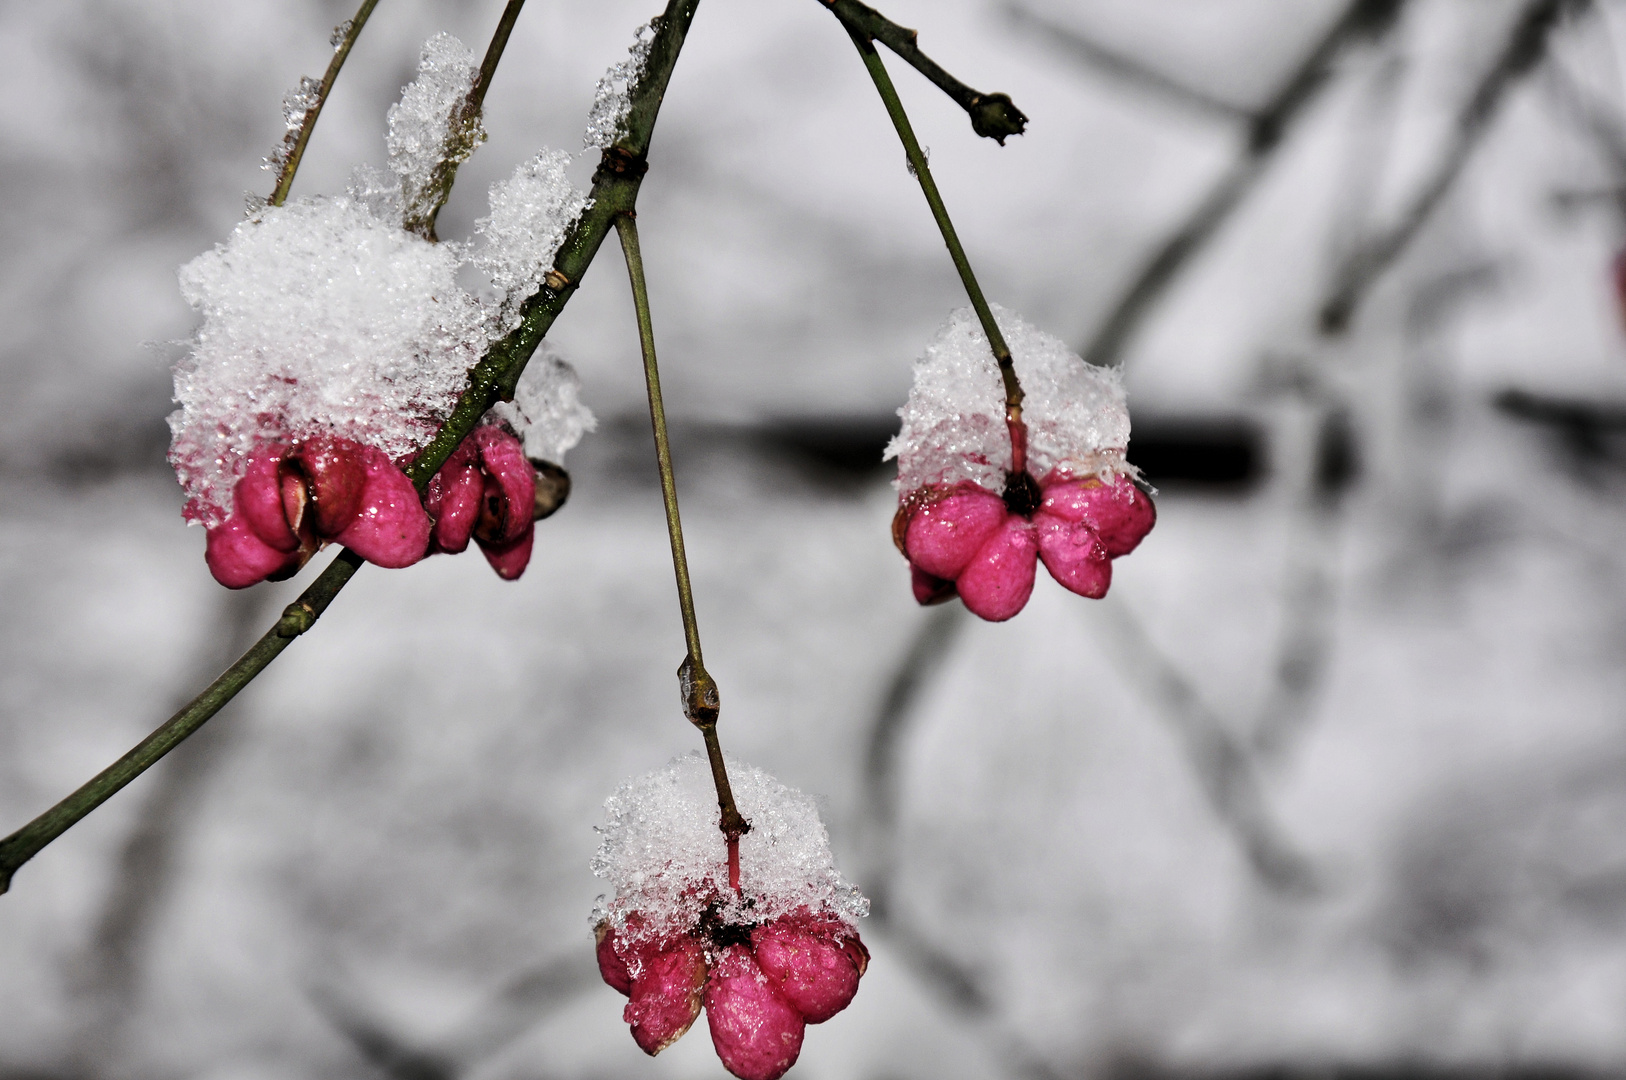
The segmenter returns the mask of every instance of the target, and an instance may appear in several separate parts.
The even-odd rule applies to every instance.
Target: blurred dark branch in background
[[[1172,104],[1205,115],[1228,121],[1253,121],[1255,114],[1252,109],[1223,99],[1207,91],[1184,82],[1158,69],[1149,63],[1100,42],[1077,29],[1065,26],[1013,2],[1004,8],[1004,13],[1014,28],[1024,31],[1052,45],[1087,68],[1094,70]]]
[[[1422,181],[1393,225],[1359,245],[1334,276],[1334,288],[1319,310],[1318,323],[1322,333],[1340,334],[1347,328],[1366,293],[1405,250],[1458,179],[1471,154],[1491,128],[1508,90],[1532,71],[1546,55],[1549,35],[1564,16],[1573,16],[1588,7],[1589,0],[1535,0],[1521,9],[1499,54],[1458,113],[1454,133],[1432,173]]]
[[[1104,636],[1118,653],[1121,666],[1153,700],[1184,743],[1193,768],[1217,817],[1232,833],[1259,879],[1273,890],[1289,896],[1312,897],[1323,890],[1311,861],[1288,839],[1270,812],[1248,748],[1231,733],[1223,718],[1207,705],[1183,671],[1152,641],[1137,618],[1119,600],[1103,603],[1114,632]]]
[[[1088,362],[1100,365],[1119,365],[1128,340],[1182,270],[1203,249],[1263,175],[1265,168],[1330,76],[1341,53],[1355,42],[1380,40],[1395,24],[1404,0],[1353,0],[1295,67],[1269,101],[1253,110],[1221,104],[1202,92],[1186,88],[1147,67],[1095,43],[1075,30],[1064,30],[1014,4],[1008,9],[1017,25],[1038,32],[1093,67],[1164,96],[1177,96],[1186,106],[1201,102],[1205,111],[1247,123],[1248,139],[1236,162],[1220,176],[1185,221],[1168,236],[1111,309],[1090,342],[1080,351]]]

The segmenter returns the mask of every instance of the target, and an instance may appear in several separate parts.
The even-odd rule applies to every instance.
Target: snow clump
[[[545,340],[527,366],[518,383],[513,401],[497,403],[487,416],[506,423],[523,437],[525,457],[563,465],[566,452],[578,444],[585,433],[596,429],[596,418],[580,400],[580,380],[575,369]]]
[[[611,66],[597,85],[594,102],[590,110],[583,143],[585,149],[608,149],[624,132],[631,105],[631,93],[643,77],[654,35],[652,24],[645,24],[637,29],[626,59]]]
[[[263,211],[238,225],[226,242],[190,261],[180,272],[181,293],[204,316],[192,353],[176,366],[171,458],[187,496],[186,518],[212,527],[224,519],[234,483],[259,445],[333,435],[373,446],[397,461],[415,452],[449,414],[485,344],[485,313],[455,282],[460,259],[455,246],[433,244],[405,232],[395,220],[381,220],[365,202],[345,196],[309,198]]]
[[[1002,492],[1012,461],[1001,376],[986,337],[971,308],[955,310],[915,364],[913,389],[905,406],[899,410],[903,428],[886,449],[884,460],[899,460],[898,491],[906,493],[931,485],[951,486],[967,480],[995,493]],[[1058,470],[1076,479],[1096,475],[1105,482],[1133,470],[1124,461],[1131,428],[1121,376],[1116,370],[1087,364],[1056,337],[1040,331],[1014,313],[993,304],[994,317],[1008,343],[1025,396],[1023,414],[1028,433],[1028,471],[1040,481]]]
[[[799,912],[836,919],[850,927],[868,913],[868,901],[836,869],[827,834],[813,799],[757,768],[724,755],[736,804],[752,828],[739,841],[740,893],[729,887],[726,845],[719,824],[719,808],[707,757],[696,752],[675,759],[663,768],[622,785],[606,803],[608,823],[598,829],[603,837],[591,869],[616,889],[613,898],[600,897],[594,924],[607,920],[618,934],[628,936],[628,918],[633,917],[637,938],[684,934],[695,928],[710,905],[724,923],[749,926]]]
[[[430,38],[423,46],[417,78],[404,89],[400,101],[389,109],[387,143],[390,170],[400,179],[404,217],[409,221],[426,220],[442,198],[442,163],[454,166],[467,159],[487,136],[478,115],[462,126],[457,125],[479,71],[473,52],[453,35],[442,33]]]
[[[539,289],[570,226],[588,205],[588,199],[572,185],[565,172],[570,156],[560,151],[545,150],[518,166],[509,179],[492,184],[489,195],[490,214],[476,221],[476,230],[484,242],[471,260],[491,281],[495,291],[492,338],[506,334],[519,324],[522,303]]]

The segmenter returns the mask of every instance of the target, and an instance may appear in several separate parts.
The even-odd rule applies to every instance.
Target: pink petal
[[[983,619],[997,622],[1011,618],[1024,607],[1032,591],[1036,571],[1037,541],[1031,524],[1020,517],[1009,516],[999,531],[980,548],[955,583],[966,608]]]
[[[283,571],[290,573],[297,570],[302,563],[299,552],[282,552],[262,541],[240,516],[233,515],[220,525],[208,530],[206,542],[206,564],[217,581],[228,588],[239,589],[255,584]]]
[[[488,562],[500,577],[506,580],[515,580],[522,575],[528,564],[532,553],[535,530],[532,524],[514,541],[501,545],[490,545],[482,541],[477,541]]]
[[[947,497],[924,506],[917,510],[908,524],[906,535],[906,555],[913,564],[932,576],[951,580],[957,578],[980,547],[997,531],[1008,515],[1004,502],[999,496],[971,485],[966,485]]]
[[[411,565],[425,556],[432,526],[412,483],[383,452],[371,447],[361,447],[366,479],[361,498],[361,508],[347,527],[334,538],[370,562],[385,568],[399,568]]]
[[[917,566],[911,565],[911,583],[914,596],[920,605],[927,606],[943,603],[953,599],[957,594],[954,583],[928,574]]]
[[[1130,553],[1152,528],[1156,520],[1155,504],[1126,476],[1118,475],[1109,486],[1094,477],[1078,481],[1063,481],[1044,486],[1045,497],[1041,507],[1044,512],[1069,521],[1087,524],[1095,531],[1109,557],[1115,558]]]
[[[806,1025],[801,1013],[772,987],[747,948],[733,944],[724,950],[705,988],[704,998],[714,1046],[725,1068],[742,1080],[777,1080],[797,1061]]]
[[[299,540],[284,511],[279,473],[286,446],[274,446],[251,458],[244,475],[234,487],[234,511],[262,542],[284,553],[295,551],[299,546]]]
[[[363,506],[369,475],[368,454],[377,452],[349,439],[322,437],[304,442],[289,455],[287,464],[298,469],[306,479],[311,506],[307,509],[316,535],[324,539],[335,539],[348,528]]]
[[[776,990],[812,1024],[821,1023],[843,1010],[851,1001],[858,987],[860,973],[852,957],[843,947],[841,937],[834,933],[822,933],[788,919],[780,919],[754,929],[751,940],[755,959]]]
[[[630,1026],[634,1040],[647,1054],[656,1055],[686,1033],[700,1013],[702,1002],[702,989],[707,983],[707,967],[701,945],[692,939],[682,937],[671,948],[653,954],[632,981],[629,1001],[624,1011],[624,1019]]]
[[[488,476],[477,534],[488,542],[501,544],[515,541],[532,525],[535,502],[535,475],[519,440],[504,428],[493,426],[476,428],[472,436],[478,448],[482,471]]]
[[[617,951],[618,935],[607,919],[595,927],[596,954],[600,972],[604,982],[624,995],[630,995],[632,980],[627,964]]]
[[[1098,600],[1107,593],[1111,580],[1111,560],[1093,529],[1085,523],[1074,523],[1040,510],[1033,518],[1038,540],[1040,557],[1055,580],[1074,593]]]
[[[425,502],[426,508],[435,518],[434,541],[438,550],[456,554],[466,549],[479,516],[481,497],[484,490],[484,479],[476,466],[469,460],[457,465],[447,464],[432,479]]]

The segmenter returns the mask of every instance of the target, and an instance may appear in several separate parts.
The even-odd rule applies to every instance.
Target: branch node
[[[556,292],[561,292],[571,284],[570,279],[556,268],[550,268],[544,275],[543,281],[546,286]]]
[[[686,656],[677,673],[680,684],[680,692],[685,716],[699,728],[715,727],[720,711],[720,695],[716,683],[702,665],[696,663],[691,653]]]
[[[1008,94],[998,92],[987,94],[978,94],[969,103],[968,110],[974,131],[979,137],[992,138],[1002,146],[1006,137],[1024,134],[1028,118],[1016,107]]]
[[[613,146],[603,151],[599,165],[594,177],[595,184],[602,178],[614,177],[638,180],[646,174],[649,168],[647,159],[620,146]]]
[[[297,601],[286,608],[276,627],[276,632],[279,637],[293,639],[308,631],[318,618],[318,614],[310,604],[304,601]]]

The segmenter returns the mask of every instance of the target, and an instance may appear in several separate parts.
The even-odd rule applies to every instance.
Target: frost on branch
[[[580,380],[574,369],[548,342],[544,341],[522,375],[512,402],[501,402],[494,406],[488,415],[507,424],[523,438],[525,457],[563,465],[565,453],[576,445],[585,433],[596,429],[596,418],[580,400]]]
[[[644,74],[654,34],[652,24],[645,24],[637,29],[626,59],[611,66],[597,85],[595,99],[590,111],[583,144],[586,149],[607,149],[624,133],[631,106],[632,93]]]
[[[1011,444],[1005,421],[1004,395],[999,371],[984,333],[970,307],[955,311],[914,365],[914,385],[907,403],[899,412],[903,429],[889,444],[884,458],[899,460],[898,489],[904,494],[933,484],[950,486],[967,480],[997,494],[1004,488],[1006,471],[1011,467]],[[1124,460],[1130,429],[1125,393],[1118,371],[1086,364],[1058,338],[1038,330],[1017,315],[994,304],[992,311],[1007,342],[1025,395],[1023,413],[1028,429],[1028,470],[1040,481],[1058,469],[1073,477],[1098,476],[1104,481],[1130,470]]]
[[[868,902],[836,869],[826,830],[813,800],[761,770],[728,756],[726,761],[736,805],[752,827],[740,840],[741,894],[729,889],[726,851],[712,775],[706,758],[697,752],[676,759],[662,769],[625,784],[606,802],[608,819],[592,869],[616,889],[613,897],[601,898],[598,915],[624,934],[629,916],[636,914],[644,935],[684,932],[697,925],[708,906],[719,904],[722,921],[745,924],[765,921],[803,909],[853,925],[868,912]]]
[[[565,153],[546,149],[517,167],[509,179],[492,184],[490,191],[490,214],[476,221],[476,230],[483,242],[471,260],[491,280],[495,293],[493,338],[506,334],[519,324],[522,304],[541,287],[544,276],[550,268],[569,228],[589,203],[585,196],[572,185],[564,171],[570,159]]]
[[[307,76],[301,78],[300,84],[284,96],[282,110],[285,127],[283,139],[268,157],[264,159],[263,166],[269,172],[280,173],[287,163],[293,151],[310,110],[319,104],[321,83],[317,80]]]
[[[448,415],[485,345],[485,317],[477,302],[456,285],[457,250],[412,236],[353,197],[318,197],[264,210],[238,225],[227,241],[181,268],[182,295],[204,316],[193,350],[175,369],[175,397],[181,408],[169,417],[173,438],[170,457],[187,496],[185,517],[208,526],[219,524],[230,506],[232,487],[258,446],[331,435],[370,445],[397,460],[416,451]]]
[[[431,220],[451,183],[452,168],[467,159],[487,136],[479,115],[464,115],[479,69],[472,51],[456,38],[443,32],[428,40],[423,47],[417,78],[404,89],[400,101],[389,109],[387,143],[390,170],[400,178],[403,218],[414,231]]]

